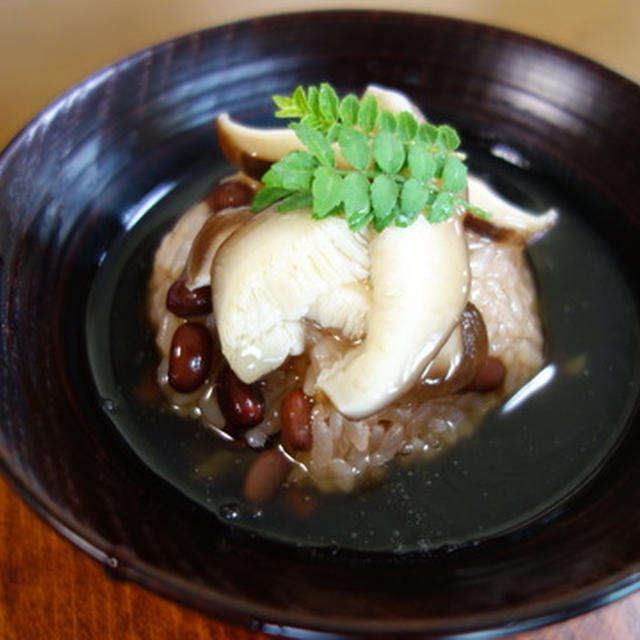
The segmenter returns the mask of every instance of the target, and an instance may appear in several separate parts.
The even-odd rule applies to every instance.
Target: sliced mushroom
[[[425,122],[425,116],[420,110],[404,93],[378,85],[373,84],[367,86],[363,96],[371,95],[375,97],[380,108],[387,110],[395,114],[405,111],[411,113],[420,122]]]
[[[220,146],[226,159],[234,166],[244,172],[252,178],[259,180],[273,163],[281,159],[292,151],[307,149],[290,128],[265,128],[242,125],[231,118],[226,112],[217,117],[216,125]],[[338,145],[334,143],[333,147],[337,166],[344,169],[350,166],[339,151]]]
[[[354,315],[345,306],[348,298],[354,305],[363,304],[357,288],[349,295],[345,285],[366,281],[369,272],[368,231],[352,232],[342,218],[333,217],[314,221],[309,210],[301,210],[283,215],[272,207],[253,217],[223,243],[212,263],[213,305],[223,353],[239,378],[249,384],[279,366],[288,356],[301,354],[305,345],[305,322],[317,301],[334,299],[334,304],[325,306],[322,313],[316,309],[315,318],[322,319],[323,324],[341,330],[357,316],[363,318],[366,314],[354,307]],[[363,327],[351,327],[350,332],[362,334]],[[335,299],[341,290],[344,295],[341,303]]]
[[[466,391],[474,391],[483,393],[487,393],[498,389],[503,386],[506,376],[506,368],[499,357],[488,356],[474,377],[464,389]]]
[[[155,255],[152,286],[156,287],[163,282],[172,282],[181,277],[190,248],[192,239],[205,222],[211,217],[211,210],[205,202],[199,202],[191,207],[178,221],[171,231],[163,239]]]
[[[211,214],[210,209],[206,203],[200,202],[189,209],[179,220],[170,232],[163,239],[155,254],[152,273],[149,285],[150,294],[148,304],[149,313],[152,323],[158,330],[158,336],[161,332],[159,328],[166,323],[165,303],[168,289],[177,280],[182,276],[192,239]],[[169,339],[175,327],[171,326]]]
[[[220,146],[227,160],[234,166],[258,181],[271,165],[291,152],[305,148],[291,128],[272,128],[254,127],[241,124],[232,119],[227,113],[223,113],[216,119],[216,128]],[[402,93],[374,85],[369,85],[363,95],[374,95],[381,107],[395,113],[402,111],[410,111],[420,122],[424,121],[424,117],[414,104]],[[342,168],[349,168],[348,164],[339,151],[338,144],[333,144],[337,165]]]
[[[465,307],[460,317],[460,321],[445,344],[434,359],[426,367],[414,392],[421,400],[453,393],[469,385],[474,379],[485,363],[488,352],[488,340],[486,327],[481,313],[472,303],[468,302]]]
[[[303,149],[304,145],[297,138],[294,131],[288,128],[266,128],[254,127],[241,124],[232,119],[227,113],[223,113],[216,119],[216,127],[219,144],[224,155],[231,164],[251,177],[259,180],[272,163],[279,160],[292,151]]]
[[[470,212],[464,224],[472,230],[497,241],[510,241],[531,242],[544,233],[556,223],[557,213],[553,208],[542,214],[534,214],[512,204],[501,197],[484,182],[471,174],[468,178],[468,199],[471,204],[491,214],[489,219],[480,218]]]
[[[321,372],[318,378],[318,387],[324,391],[341,413],[351,418],[361,418],[372,414],[397,398],[413,386],[428,362],[436,355],[454,328],[467,301],[470,274],[466,246],[460,221],[454,216],[444,223],[432,224],[420,217],[408,228],[389,227],[375,237],[370,243],[372,303],[368,318],[366,338],[328,369]]]
[[[322,294],[311,304],[305,318],[317,323],[322,328],[340,330],[343,336],[352,340],[356,340],[362,338],[366,330],[368,313],[371,306],[371,289],[365,282],[349,282],[326,291]]]
[[[241,226],[251,220],[252,214],[247,208],[240,208],[227,210],[211,216],[202,226],[192,243],[186,264],[185,273],[185,284],[190,290],[210,284],[210,274],[212,261],[221,246],[228,237]]]

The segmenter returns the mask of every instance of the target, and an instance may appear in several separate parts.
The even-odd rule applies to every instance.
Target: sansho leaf
[[[290,106],[293,102],[293,98],[289,96],[279,95],[277,94],[272,96],[272,99],[278,108],[286,108]]]
[[[339,99],[334,89],[327,83],[323,83],[320,85],[319,96],[319,108],[321,113],[329,123],[333,123],[339,118]]]
[[[320,163],[326,166],[334,166],[335,162],[335,156],[330,144],[323,134],[307,125],[301,123],[289,125],[295,132],[299,140],[308,148],[310,153],[317,158]]]
[[[382,110],[379,115],[378,125],[381,131],[386,131],[391,133],[395,133],[397,127],[397,123],[396,118],[390,111],[386,110]]]
[[[338,138],[340,132],[343,127],[338,122],[334,122],[329,128],[326,133],[325,136],[328,142],[331,143],[336,142]]]
[[[467,179],[467,168],[456,156],[449,156],[445,162],[442,174],[442,186],[445,191],[452,193],[457,193],[461,191],[466,187]]]
[[[362,228],[372,221],[373,217],[373,214],[370,210],[366,212],[361,214],[355,214],[348,218],[347,223],[349,227],[352,231],[356,231]]]
[[[323,218],[330,214],[335,208],[341,204],[343,193],[343,181],[341,176],[334,170],[325,166],[320,166],[315,171],[312,185],[313,207],[314,216],[318,218]]]
[[[313,173],[318,164],[317,160],[309,153],[305,151],[294,151],[286,155],[281,161],[274,163],[268,171],[263,175],[262,180],[265,185],[276,187],[282,187],[292,191],[301,190],[309,190]]]
[[[414,178],[409,178],[402,187],[400,201],[400,211],[405,217],[409,217],[413,220],[424,209],[426,200],[428,195],[426,189],[421,185],[419,181]]]
[[[420,123],[418,131],[418,135],[421,140],[430,144],[435,144],[438,138],[438,134],[439,132],[438,127],[430,123]]]
[[[360,102],[356,96],[352,94],[349,94],[340,101],[339,112],[340,117],[344,125],[352,126],[357,123],[358,114],[360,106]]]
[[[373,143],[373,155],[376,162],[383,171],[391,174],[398,173],[404,164],[405,160],[405,153],[404,146],[393,133],[385,131],[380,131],[375,135]]]
[[[343,178],[343,198],[345,214],[350,225],[352,220],[362,220],[364,216],[370,212],[371,208],[370,197],[369,193],[370,187],[370,183],[368,179],[360,173],[355,172],[351,172]]]
[[[300,124],[302,124],[320,132],[325,129],[325,123],[317,116],[311,113],[309,113],[300,119]]]
[[[373,217],[372,221],[374,229],[378,232],[382,231],[394,221],[398,217],[399,213],[398,207],[394,206],[390,212],[386,216],[380,217]]]
[[[372,131],[375,127],[378,119],[379,107],[377,101],[373,95],[368,95],[362,100],[359,111],[357,124],[363,131],[368,132]]]
[[[397,117],[397,129],[396,133],[399,139],[404,142],[407,142],[414,139],[417,134],[419,125],[415,117],[409,111],[401,111]]]
[[[454,201],[452,195],[446,192],[439,192],[431,206],[427,217],[428,217],[429,222],[435,223],[444,221],[452,214],[454,207]]]
[[[459,137],[456,131],[451,126],[447,125],[441,125],[439,128],[438,138],[441,140],[445,147],[450,150],[454,150],[458,148],[461,142]]]
[[[304,88],[301,86],[297,86],[292,95],[292,100],[293,102],[299,110],[301,114],[306,114],[309,110],[309,106]]]
[[[474,215],[480,218],[485,219],[490,219],[491,215],[477,206],[474,206],[467,202],[461,199],[460,202],[463,206],[466,206],[467,210]]]
[[[309,112],[318,118],[322,117],[321,116],[321,112],[319,106],[319,92],[318,88],[314,86],[310,86],[307,91],[307,102],[309,106]]]
[[[426,182],[430,180],[434,177],[436,170],[436,163],[434,157],[430,152],[427,144],[421,141],[415,141],[408,146],[407,159],[407,164],[412,176],[419,181]]]
[[[389,176],[385,174],[381,174],[374,179],[370,190],[374,219],[379,223],[387,218],[394,208],[398,198],[398,187],[395,181]]]
[[[275,187],[265,186],[256,193],[251,205],[251,210],[254,212],[259,212],[263,210],[287,196],[291,193],[290,191],[281,187]]]
[[[307,208],[312,206],[312,192],[308,191],[297,191],[284,198],[278,207],[278,212],[285,213],[303,208]]]
[[[276,105],[280,108],[274,113],[275,117],[284,118],[298,118],[304,116],[304,111],[300,109],[293,99],[294,98],[288,96],[274,95],[273,100]]]
[[[338,137],[338,142],[342,155],[352,167],[361,171],[367,169],[370,163],[371,155],[368,136],[359,130],[347,127],[342,127]]]
[[[361,101],[352,93],[340,99],[331,85],[323,83],[318,86],[296,87],[290,96],[274,96],[278,117],[293,117],[300,121],[290,126],[307,150],[293,152],[274,164],[263,176],[264,186],[254,198],[252,209],[257,212],[281,200],[278,210],[285,211],[311,206],[315,218],[343,214],[352,230],[371,223],[378,232],[390,224],[409,226],[422,211],[433,224],[447,219],[459,207],[464,207],[481,217],[490,217],[487,213],[469,203],[459,195],[466,188],[467,172],[463,155],[456,151],[461,141],[454,128],[447,125],[436,126],[430,123],[419,123],[411,112],[405,111],[395,114],[381,109],[375,97],[367,94]],[[332,143],[337,143],[342,155],[350,167],[337,167]]]

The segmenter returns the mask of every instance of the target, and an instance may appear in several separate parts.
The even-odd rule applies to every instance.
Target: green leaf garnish
[[[387,219],[394,208],[398,199],[399,191],[398,186],[391,176],[384,174],[379,174],[373,181],[370,192],[374,215],[374,220],[380,224]]]
[[[461,142],[459,137],[456,131],[451,126],[447,125],[442,125],[439,129],[439,137],[443,142],[446,147],[451,150],[454,150],[458,148]]]
[[[415,117],[410,113],[406,111],[398,113],[397,120],[397,134],[400,140],[404,142],[408,142],[414,139],[417,133],[419,125]]]
[[[366,133],[372,132],[377,123],[379,112],[379,107],[376,99],[371,95],[367,95],[361,102],[357,122],[358,126]]]
[[[386,131],[391,133],[395,132],[398,125],[397,119],[389,110],[384,110],[380,112],[378,123],[379,129],[382,131]]]
[[[332,168],[335,164],[335,159],[333,150],[329,141],[326,136],[316,129],[307,124],[299,123],[291,127],[295,132],[298,138],[308,149],[311,154],[323,165]]]
[[[281,187],[290,191],[310,191],[313,174],[318,165],[317,160],[309,153],[302,151],[295,151],[289,154],[278,163],[274,163],[268,171],[263,175],[262,180],[265,185],[275,187]]]
[[[405,147],[398,137],[388,131],[381,131],[374,135],[373,144],[373,152],[374,158],[379,168],[386,174],[395,174],[399,173],[404,164],[405,158]]]
[[[420,139],[429,144],[435,145],[438,138],[439,131],[438,127],[430,123],[422,123],[419,127],[418,134]]]
[[[451,194],[441,191],[436,197],[428,214],[428,220],[434,223],[444,221],[449,217],[453,203],[453,198]]]
[[[356,124],[360,107],[360,103],[357,97],[353,94],[349,94],[344,97],[340,103],[339,114],[342,123],[348,126],[352,126]]]
[[[488,218],[488,214],[467,202],[460,194],[467,187],[467,168],[464,163],[464,155],[458,152],[460,137],[452,126],[420,123],[412,113],[405,111],[395,114],[381,108],[373,95],[367,95],[361,100],[351,93],[341,99],[331,85],[323,83],[319,86],[297,87],[290,96],[274,96],[277,117],[297,119],[290,125],[306,150],[292,152],[271,166],[262,179],[265,186],[257,193],[252,204],[252,211],[259,211],[280,201],[279,211],[285,212],[305,207],[311,208],[314,217],[319,219],[334,215],[344,216],[350,228],[355,231],[370,223],[379,232],[391,224],[407,227],[422,213],[432,224],[446,220],[458,209],[466,209],[477,216]],[[338,167],[337,152],[344,160]]]
[[[446,160],[442,172],[442,188],[447,192],[452,193],[456,193],[465,188],[467,180],[467,169],[463,162],[455,156],[449,156]]]
[[[323,117],[329,122],[336,122],[339,116],[339,99],[334,89],[327,82],[320,85],[319,93],[318,106]]]
[[[277,210],[282,213],[286,213],[298,209],[311,207],[313,202],[312,194],[308,191],[299,191],[290,194],[282,200]]]
[[[289,190],[279,187],[265,186],[257,192],[252,202],[251,208],[253,212],[258,212],[268,207],[285,198],[291,194]]]
[[[314,177],[312,189],[313,203],[312,207],[314,216],[319,219],[323,218],[331,214],[333,210],[339,206],[342,201],[343,195],[343,178],[337,173],[325,166],[317,167],[314,173]]]
[[[370,139],[366,134],[359,130],[351,127],[343,126],[340,131],[338,138],[339,147],[343,156],[350,165],[356,169],[362,171],[367,169],[371,160]]]
[[[345,176],[343,183],[343,198],[345,215],[350,226],[359,224],[371,211],[371,199],[370,192],[371,184],[365,176],[357,172],[352,172]]]
[[[434,178],[436,171],[436,161],[434,156],[430,151],[428,145],[422,141],[416,140],[413,144],[409,146],[407,162],[411,176],[421,183],[427,183]]]
[[[402,216],[402,223],[398,226],[407,226],[407,221],[412,222],[424,208],[429,194],[423,185],[416,179],[412,177],[407,180],[402,187],[400,203],[400,212]]]

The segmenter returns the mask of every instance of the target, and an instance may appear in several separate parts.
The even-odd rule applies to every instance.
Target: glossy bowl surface
[[[50,106],[20,133],[0,159],[0,465],[20,494],[58,530],[117,574],[211,614],[270,632],[302,637],[317,635],[412,634],[427,637],[493,636],[539,625],[597,606],[637,588],[640,583],[640,514],[636,499],[640,478],[640,427],[637,416],[639,370],[637,253],[640,246],[640,135],[640,87],[586,59],[536,40],[483,25],[423,15],[347,11],[292,14],[246,21],[193,34],[151,48],[97,73]],[[630,327],[626,341],[610,341],[629,365],[614,418],[621,434],[596,471],[534,523],[476,544],[409,554],[348,554],[338,549],[315,552],[247,535],[223,522],[148,468],[111,422],[109,399],[99,397],[90,363],[85,332],[89,294],[101,267],[116,244],[181,183],[209,167],[218,177],[228,171],[217,150],[210,122],[223,110],[253,123],[268,120],[271,94],[326,80],[342,91],[358,91],[369,81],[402,89],[435,118],[455,124],[473,147],[511,171],[520,171],[584,212],[584,224],[596,230],[626,286]],[[604,292],[608,285],[596,267],[583,275]],[[544,465],[531,476],[545,477]]]

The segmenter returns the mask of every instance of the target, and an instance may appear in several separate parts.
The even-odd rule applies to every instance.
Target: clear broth
[[[307,548],[390,553],[420,552],[471,544],[519,530],[538,521],[547,521],[587,484],[602,467],[625,433],[638,395],[640,362],[638,316],[632,293],[607,243],[589,223],[590,217],[570,194],[553,192],[532,173],[483,152],[470,152],[472,170],[494,182],[496,187],[516,203],[540,211],[554,205],[561,215],[556,227],[527,251],[539,288],[540,307],[546,332],[546,366],[525,388],[486,418],[474,435],[424,462],[390,464],[384,482],[347,494],[322,494],[309,489],[282,492],[271,502],[258,510],[242,500],[242,480],[255,452],[232,450],[198,421],[176,416],[160,400],[150,402],[149,382],[158,361],[143,304],[153,254],[163,234],[183,211],[203,196],[220,177],[219,169],[205,168],[180,181],[149,208],[147,198],[132,218],[138,221],[114,242],[95,279],[89,299],[86,324],[90,361],[104,411],[138,456],[156,473],[230,526],[256,537]]]

